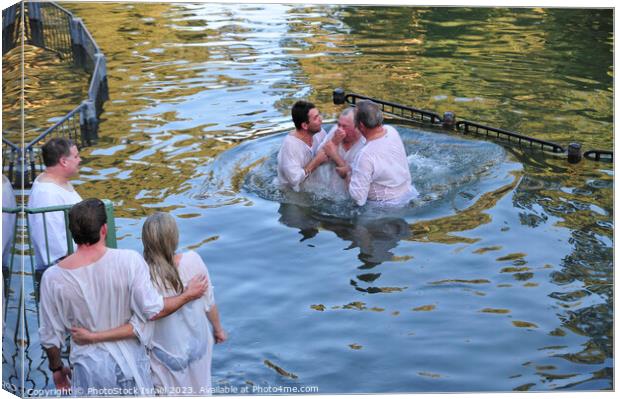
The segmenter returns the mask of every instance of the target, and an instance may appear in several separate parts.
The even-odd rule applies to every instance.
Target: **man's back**
[[[158,313],[163,307],[163,299],[150,282],[148,267],[140,255],[136,251],[127,250],[107,249],[104,255],[94,263],[73,269],[67,269],[57,265],[49,268],[43,276],[41,287],[41,322],[39,331],[41,344],[46,348],[51,346],[62,347],[70,328],[75,326],[87,328],[92,331],[101,331],[117,327],[128,322],[133,314],[144,321]],[[74,385],[83,388],[95,386],[101,388],[122,386],[121,381],[135,379],[135,387],[148,389],[151,384],[146,355],[143,346],[135,339],[80,346],[72,342],[70,359],[78,373],[74,375]],[[76,382],[76,377],[83,380]]]

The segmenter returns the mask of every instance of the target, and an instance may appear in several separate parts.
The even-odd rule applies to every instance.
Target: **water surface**
[[[299,98],[314,101],[326,118],[333,118],[343,109],[330,103],[334,87],[439,112],[454,111],[456,116],[561,143],[580,141],[585,149],[613,147],[612,10],[394,7],[133,3],[65,3],[88,27],[108,59],[110,98],[102,115],[99,146],[83,150],[83,167],[76,185],[82,196],[111,198],[116,205],[119,246],[141,250],[140,229],[145,216],[158,209],[173,212],[180,224],[182,248],[198,250],[209,267],[229,342],[215,349],[212,378],[217,387],[252,391],[261,386],[318,387],[320,393],[369,392],[419,392],[613,389],[613,165],[588,161],[575,165],[545,153],[504,147],[487,171],[479,170],[471,155],[495,150],[480,143],[457,151],[458,136],[442,138],[420,127],[401,127],[410,140],[409,155],[432,160],[427,170],[413,170],[421,188],[438,196],[417,210],[366,218],[326,211],[320,205],[276,201],[248,179],[259,174],[277,149],[280,129],[290,127],[289,107]],[[51,98],[33,97],[31,126],[49,126],[55,115],[42,106],[47,101],[73,103],[82,79],[56,67],[35,49],[27,49],[34,62],[27,65],[33,77],[52,73],[50,80],[70,79]],[[37,343],[33,300],[27,301],[29,330],[27,387],[51,386]],[[12,117],[5,105],[3,128],[11,130]],[[433,143],[448,143],[444,157]],[[4,375],[14,369],[7,353]],[[7,325],[6,337],[12,338],[14,326]],[[457,168],[463,158],[468,168]]]

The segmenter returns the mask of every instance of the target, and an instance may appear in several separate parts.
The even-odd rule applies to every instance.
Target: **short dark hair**
[[[383,115],[381,110],[378,104],[370,100],[361,100],[356,103],[357,110],[354,119],[356,128],[361,123],[363,123],[365,127],[371,129],[381,125],[383,122]]]
[[[314,104],[308,101],[298,100],[293,106],[291,112],[293,121],[297,129],[301,129],[301,123],[308,123],[309,119],[308,114],[311,109],[316,108]]]
[[[69,212],[69,228],[74,240],[78,244],[84,244],[91,245],[97,243],[100,239],[100,231],[102,226],[107,223],[107,218],[104,204],[101,200],[94,198],[90,198],[73,205]]]
[[[61,137],[57,137],[51,139],[47,142],[41,147],[43,160],[45,166],[50,167],[55,166],[60,160],[63,156],[67,157],[71,155],[70,148],[75,145],[71,140]]]

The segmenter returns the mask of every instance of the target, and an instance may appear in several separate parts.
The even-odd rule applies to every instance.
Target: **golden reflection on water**
[[[463,243],[471,244],[479,241],[479,238],[464,237],[452,234],[455,233],[473,230],[477,227],[491,222],[491,218],[489,214],[484,212],[494,207],[501,198],[508,193],[513,191],[521,177],[515,173],[513,182],[494,191],[483,194],[473,205],[468,208],[453,215],[428,221],[421,221],[410,225],[411,235],[407,240],[425,242],[432,242],[448,244]]]
[[[98,2],[94,3],[62,3],[83,19],[108,59],[108,79],[110,94],[99,130],[100,145],[82,150],[83,165],[78,188],[79,193],[114,199],[117,217],[140,218],[156,209],[169,211],[185,207],[165,200],[191,191],[190,178],[201,180],[200,168],[240,142],[257,137],[256,131],[279,127],[288,120],[289,107],[298,97],[316,102],[325,117],[334,117],[342,108],[331,104],[331,92],[334,87],[439,112],[452,111],[462,117],[564,144],[574,140],[582,141],[585,148],[611,148],[613,140],[613,66],[609,55],[614,32],[599,15],[610,11],[583,11],[577,19],[564,9],[442,9],[407,7],[272,6],[283,13],[269,21],[250,20],[233,6]],[[495,289],[522,291],[553,284],[551,295],[562,316],[545,334],[555,338],[574,334],[588,338],[580,350],[572,348],[558,355],[576,364],[600,364],[612,357],[613,288],[609,263],[613,234],[613,166],[585,161],[578,165],[517,151],[513,154],[526,166],[510,184],[482,195],[473,205],[451,216],[409,224],[382,220],[395,231],[378,250],[372,245],[383,230],[375,226],[350,227],[324,221],[316,225],[359,247],[360,269],[371,269],[390,260],[408,266],[421,260],[414,256],[391,253],[401,240],[417,243],[474,244],[484,238],[459,235],[494,222],[489,214],[506,195],[512,195],[524,226],[539,227],[551,216],[557,218],[554,227],[569,229],[575,248],[555,265],[525,265],[527,255],[518,244],[491,245],[473,250],[473,254],[497,262],[497,279],[438,277],[423,285],[446,287],[461,285],[480,298]],[[85,75],[73,69],[59,69],[59,59],[30,46],[26,52],[27,129],[48,127],[53,118],[69,111],[85,97]],[[368,293],[403,295],[413,291],[407,287],[359,286],[377,282],[382,273],[360,272],[351,282],[356,294],[336,305],[308,304],[316,312],[383,312],[387,309],[356,300]],[[3,130],[13,131],[19,114],[18,55],[13,51],[3,58]],[[249,167],[235,169],[232,190],[221,203],[196,206],[200,209],[252,203],[238,194]],[[482,317],[509,317],[518,311],[492,302],[474,309]],[[441,305],[422,301],[408,305],[408,309],[433,315],[442,311]],[[551,374],[545,364],[533,366],[540,377],[550,380],[570,378],[568,373]],[[513,330],[544,329],[530,320],[512,320]],[[296,378],[273,361],[265,360],[264,365],[283,377]],[[198,237],[188,248],[198,249],[221,236]],[[610,303],[583,306],[591,294],[598,294]],[[603,365],[591,378],[611,379]],[[181,212],[180,218],[194,219],[202,216],[199,212]],[[515,383],[516,390],[527,390],[541,385]],[[284,25],[282,32],[268,31],[266,25]],[[420,377],[439,378],[439,374],[419,371]],[[352,350],[362,349],[362,344],[346,342]],[[541,269],[550,266],[550,277]],[[272,34],[278,41],[266,42]],[[364,343],[364,353],[373,349]],[[401,311],[388,309],[396,317]]]

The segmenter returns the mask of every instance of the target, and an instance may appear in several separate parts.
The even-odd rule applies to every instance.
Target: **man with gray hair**
[[[55,137],[46,142],[41,148],[43,161],[46,167],[45,171],[36,178],[32,186],[28,202],[28,208],[42,208],[61,205],[72,205],[83,200],[69,181],[78,173],[81,160],[77,146],[71,140],[61,137]],[[35,294],[38,300],[38,286],[44,271],[61,258],[67,255],[68,247],[66,232],[65,218],[62,211],[43,214],[29,214],[30,231],[35,258]]]
[[[355,126],[354,120],[355,108],[346,108],[340,115],[336,124],[332,128],[319,145],[319,150],[323,150],[329,158],[330,162],[325,162],[311,175],[306,184],[306,187],[315,192],[325,192],[331,197],[348,197],[348,192],[345,180],[346,177],[347,165],[352,164],[359,151],[364,145],[366,141],[359,131]]]
[[[411,176],[404,146],[399,134],[393,127],[383,124],[383,115],[379,106],[370,100],[357,101],[357,109],[355,115],[355,125],[366,140],[366,144],[362,147],[353,163],[349,169],[349,193],[358,206],[362,206],[368,201],[381,206],[398,206],[403,205],[418,195],[417,190],[411,185]]]

